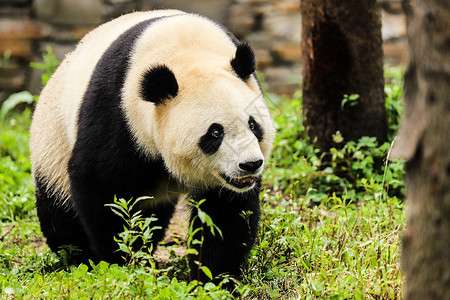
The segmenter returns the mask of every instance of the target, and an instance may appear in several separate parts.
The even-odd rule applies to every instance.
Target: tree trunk
[[[446,0],[412,0],[407,8],[407,34],[409,45],[409,61],[405,79],[405,91],[404,95],[405,113],[398,140],[392,152],[393,156],[407,159],[406,179],[407,183],[407,227],[403,239],[402,265],[406,280],[405,299],[450,299],[450,137],[450,2]]]
[[[305,127],[309,127],[309,135],[324,152],[335,145],[331,136],[339,130],[345,141],[356,140],[363,136],[376,136],[379,143],[386,142],[387,124],[385,110],[381,24],[380,11],[376,0],[357,0],[337,1],[315,0],[301,0],[302,24],[303,94],[303,110]],[[342,109],[342,104],[345,95],[357,94],[360,96],[355,106],[347,102]]]

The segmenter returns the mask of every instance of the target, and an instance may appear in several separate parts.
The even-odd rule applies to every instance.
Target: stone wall
[[[91,29],[102,23],[127,12],[163,8],[174,8],[205,15],[226,25],[237,37],[250,43],[255,50],[257,58],[257,68],[264,76],[268,84],[269,91],[289,95],[299,88],[301,70],[300,59],[300,32],[301,19],[299,9],[300,0],[128,0],[14,0],[4,1],[0,0],[0,90],[8,93],[25,89],[38,93],[40,89],[40,71],[28,67],[30,61],[41,61],[41,54],[49,44],[58,58],[62,59],[66,53],[72,50],[79,39]],[[404,18],[396,0],[383,0],[383,32],[386,61],[395,64],[403,62]]]
[[[260,0],[238,0],[233,3],[230,8],[228,22],[228,27],[237,37],[248,41],[254,48],[258,63],[258,70],[263,73],[265,78],[269,84],[270,90],[278,93],[289,94],[299,88],[301,70],[300,59],[301,19],[299,10],[300,1],[296,0],[270,0],[266,1]]]

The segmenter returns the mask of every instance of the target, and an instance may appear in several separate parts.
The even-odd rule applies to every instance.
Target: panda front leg
[[[123,230],[124,223],[122,219],[113,213],[110,207],[105,206],[106,203],[112,203],[113,196],[108,197],[109,201],[106,200],[105,196],[100,193],[96,193],[93,189],[89,192],[85,192],[72,183],[76,187],[72,189],[72,201],[76,212],[87,235],[89,248],[88,251],[94,255],[90,258],[96,263],[103,260],[113,263],[124,264],[125,262],[121,257],[122,255],[117,252],[118,246],[114,240],[114,236]],[[84,185],[85,189],[89,185]]]
[[[193,248],[197,250],[198,255],[190,255],[189,259],[190,271],[190,279],[205,282],[209,281],[209,279],[199,266],[204,266],[208,267],[214,277],[223,274],[229,274],[238,279],[241,273],[240,267],[246,260],[249,252],[253,246],[257,235],[260,216],[260,206],[259,201],[260,181],[254,189],[244,193],[238,193],[225,189],[217,189],[210,191],[198,197],[194,197],[196,200],[207,199],[199,208],[210,216],[214,224],[221,230],[223,238],[216,232],[214,236],[208,227],[197,217],[198,211],[196,208],[192,208],[191,222],[194,222],[194,228],[203,228],[194,235],[193,239],[201,241],[203,236],[203,242],[200,244],[194,244]]]
[[[99,189],[94,185],[90,184],[85,180],[72,180],[72,199],[78,216],[88,237],[90,249],[87,251],[94,254],[93,260],[96,262],[103,260],[113,263],[123,264],[127,261],[122,257],[126,254],[118,251],[119,247],[114,237],[124,230],[125,221],[119,216],[114,213],[110,207],[105,205],[112,203],[114,197],[109,193],[98,193]],[[141,210],[141,214],[144,218],[153,216],[158,219],[149,225],[160,228],[153,231],[152,241],[153,251],[156,250],[156,246],[163,238],[175,209],[177,198],[172,201],[168,201],[146,207]],[[133,245],[133,250],[136,251],[140,249],[143,241],[137,240]]]

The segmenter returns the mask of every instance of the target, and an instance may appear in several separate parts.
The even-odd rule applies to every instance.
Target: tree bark
[[[375,136],[379,143],[386,142],[387,124],[385,109],[382,44],[380,11],[376,0],[356,0],[338,1],[316,0],[301,0],[302,26],[303,103],[304,126],[310,128],[308,133],[312,140],[316,140],[316,145],[324,151],[337,145],[333,142],[332,135],[340,131],[345,141],[356,140],[363,136]],[[345,94],[349,95],[356,94],[360,95],[356,105],[352,106],[347,102],[342,109],[341,104]]]
[[[408,67],[405,77],[405,91],[404,95],[405,113],[397,142],[392,152],[393,157],[401,157],[407,160],[406,180],[407,184],[407,227],[403,239],[402,267],[406,280],[405,299],[450,299],[450,137],[450,2],[446,0],[412,0],[407,7],[407,34],[409,46],[409,58]]]

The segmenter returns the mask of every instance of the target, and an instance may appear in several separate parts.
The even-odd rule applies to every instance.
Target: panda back
[[[109,47],[125,32],[135,25],[144,21],[171,15],[184,13],[176,10],[163,10],[161,11],[137,12],[125,15],[113,20],[98,27],[85,36],[80,42],[75,50],[68,56],[67,63],[70,67],[66,76],[66,84],[59,101],[63,104],[62,108],[69,128],[68,127],[71,145],[75,143],[77,131],[77,119],[80,107],[96,66]],[[77,84],[73,84],[75,80]]]

